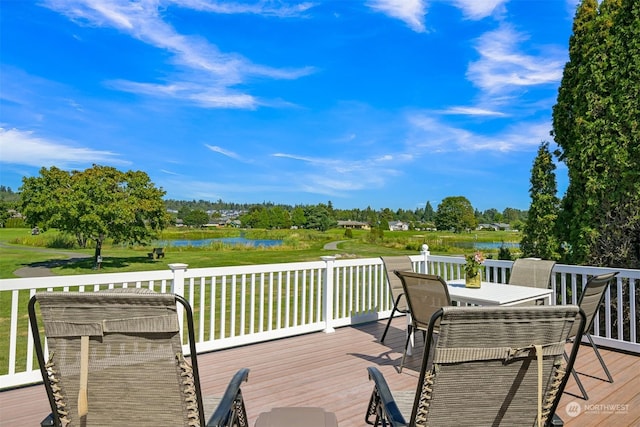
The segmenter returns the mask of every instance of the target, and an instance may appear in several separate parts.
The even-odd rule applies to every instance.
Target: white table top
[[[533,301],[543,299],[547,300],[547,304],[551,304],[551,289],[544,289],[487,282],[482,282],[480,288],[466,288],[464,278],[457,280],[451,280],[447,282],[451,300],[463,303],[467,303],[481,305],[513,305],[528,301]]]

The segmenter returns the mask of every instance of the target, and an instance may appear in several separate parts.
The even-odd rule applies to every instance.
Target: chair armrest
[[[367,423],[373,424],[370,419],[370,415],[377,415],[369,412],[372,410],[380,410],[383,414],[377,414],[385,418],[391,427],[400,426],[406,426],[407,424],[398,407],[392,395],[385,379],[381,372],[374,367],[367,368],[370,380],[374,382],[374,388],[369,409],[366,419]]]
[[[241,383],[248,380],[249,369],[244,368],[237,371],[229,383],[222,398],[207,423],[207,427],[219,427],[235,425],[241,426],[248,426],[248,422],[241,390]]]

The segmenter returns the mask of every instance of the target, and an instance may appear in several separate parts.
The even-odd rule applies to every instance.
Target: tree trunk
[[[99,269],[101,265],[102,261],[101,252],[102,240],[100,239],[96,239],[96,245],[94,255],[94,269]]]

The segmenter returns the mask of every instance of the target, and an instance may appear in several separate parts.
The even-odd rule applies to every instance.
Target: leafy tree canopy
[[[199,209],[195,209],[186,213],[186,214],[183,218],[183,223],[188,226],[193,227],[200,227],[209,222],[209,215],[204,211]]]
[[[458,233],[466,230],[475,229],[478,223],[474,213],[474,209],[468,199],[463,196],[454,196],[443,199],[436,212],[435,221],[436,227],[440,230],[452,230]]]
[[[43,229],[54,228],[74,235],[79,245],[84,248],[89,240],[96,242],[96,257],[100,255],[100,249],[105,238],[111,238],[117,243],[146,243],[165,227],[168,219],[162,198],[166,192],[155,187],[146,173],[139,171],[122,172],[110,167],[96,165],[83,171],[64,171],[55,167],[40,169],[40,176],[23,178],[23,185],[21,189],[21,210],[30,226],[38,226]]]

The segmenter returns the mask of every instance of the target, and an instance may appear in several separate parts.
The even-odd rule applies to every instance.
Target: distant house
[[[506,231],[510,231],[510,224],[506,223],[492,223],[490,224],[486,223],[482,223],[484,224],[479,224],[477,228],[479,230],[485,229],[486,230],[491,230],[498,231],[502,230]]]
[[[392,231],[405,231],[409,230],[409,224],[402,221],[390,221],[388,222],[389,226],[389,230]]]
[[[339,228],[352,229],[356,229],[369,230],[370,228],[369,224],[367,223],[356,221],[346,220],[348,221],[340,220],[336,222]]]

